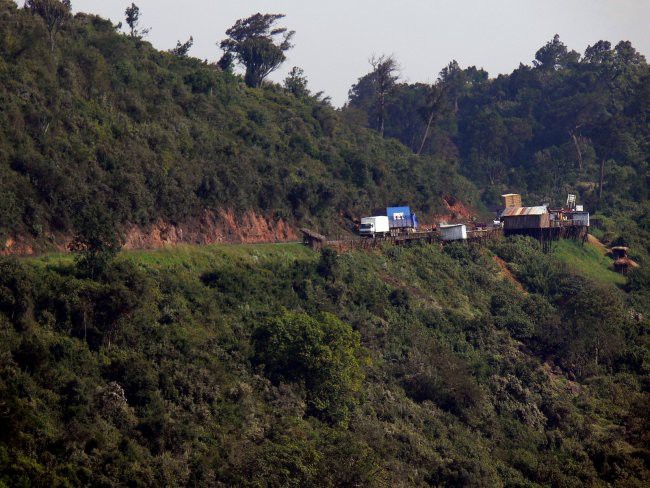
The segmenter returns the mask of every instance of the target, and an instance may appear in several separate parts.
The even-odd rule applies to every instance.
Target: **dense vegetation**
[[[0,201],[0,237],[13,233],[43,238],[53,231],[72,233],[83,221],[79,211],[91,207],[109,214],[114,223],[148,224],[159,217],[178,222],[197,216],[206,208],[250,209],[291,222],[312,220],[326,229],[342,214],[356,215],[370,208],[408,202],[425,212],[440,209],[443,192],[473,200],[473,187],[448,164],[428,157],[417,157],[396,141],[384,141],[373,132],[348,121],[321,99],[267,84],[259,88],[247,88],[240,77],[194,58],[157,51],[136,35],[120,35],[113,24],[96,16],[80,14],[62,24],[51,48],[47,26],[40,16],[19,8],[10,0],[0,0]]]
[[[526,288],[522,291],[501,276],[489,250],[460,245],[389,248],[372,253],[315,253],[297,245],[190,248],[124,255],[93,280],[68,258],[0,262],[0,482],[10,486],[126,485],[349,486],[410,486],[428,484],[451,486],[645,486],[650,480],[648,422],[650,367],[648,303],[614,287],[570,274],[554,256],[541,253],[533,240],[503,241],[494,248]]]
[[[435,86],[398,84],[394,58],[373,58],[374,71],[352,88],[350,106],[335,111],[320,95],[311,95],[301,69],[294,68],[283,87],[263,82],[263,71],[249,77],[249,86],[227,68],[248,49],[235,43],[217,66],[186,57],[192,39],[168,52],[158,52],[143,40],[136,5],[130,6],[129,35],[120,35],[112,23],[90,15],[69,16],[68,2],[32,0],[21,10],[10,0],[0,1],[0,239],[15,234],[44,240],[51,232],[74,233],[73,254],[24,259],[0,257],[0,486],[647,486],[650,482],[650,295],[648,172],[648,66],[629,44],[595,44],[582,59],[555,39],[537,53],[535,65],[491,81],[483,71],[448,65]],[[119,225],[191,219],[207,208],[250,209],[292,222],[332,228],[346,218],[389,203],[407,203],[425,213],[437,212],[445,194],[478,205],[479,193],[459,171],[476,183],[486,205],[494,204],[501,190],[522,190],[531,204],[541,199],[556,203],[568,189],[601,214],[594,233],[604,241],[629,243],[643,266],[624,277],[610,271],[611,261],[599,247],[565,241],[544,255],[536,241],[524,238],[505,239],[483,248],[460,244],[393,247],[339,254],[328,247],[318,254],[300,245],[214,246],[120,253]],[[252,17],[245,21],[263,23],[280,17]],[[256,53],[272,49],[260,40]]]

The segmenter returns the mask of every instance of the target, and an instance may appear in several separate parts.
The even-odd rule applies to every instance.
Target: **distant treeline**
[[[485,71],[476,67],[462,68],[454,60],[440,71],[437,81],[433,84],[400,82],[397,60],[392,57],[373,58],[371,71],[359,79],[350,91],[346,112],[388,137],[396,138],[417,153],[428,154],[453,164],[483,190],[482,199],[488,205],[495,205],[504,191],[523,192],[527,204],[562,203],[567,192],[578,193],[580,201],[592,211],[599,210],[615,234],[625,227],[628,238],[643,246],[644,239],[636,239],[637,232],[650,232],[650,119],[650,69],[644,57],[626,40],[614,45],[607,41],[599,41],[586,49],[584,55],[570,50],[556,36],[535,53],[532,66],[522,64],[510,74],[491,79]]]

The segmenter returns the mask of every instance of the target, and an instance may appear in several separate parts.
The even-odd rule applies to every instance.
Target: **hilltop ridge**
[[[478,203],[477,190],[451,165],[430,157],[417,157],[395,140],[387,140],[351,121],[317,96],[297,96],[270,82],[259,88],[246,88],[241,78],[202,61],[155,50],[148,42],[118,33],[112,23],[94,15],[78,14],[61,28],[52,53],[42,20],[8,0],[0,0],[0,14],[4,27],[0,36],[0,189],[3,199],[0,215],[0,237],[13,241],[15,250],[65,245],[90,212],[107,213],[110,221],[125,233],[168,227],[181,242],[254,241],[251,221],[263,222],[263,234],[283,237],[298,223],[308,223],[324,230],[343,227],[369,208],[407,202],[424,213],[446,212],[443,196],[451,194],[470,205]],[[212,236],[201,235],[187,229],[200,227],[207,211],[210,216]]]

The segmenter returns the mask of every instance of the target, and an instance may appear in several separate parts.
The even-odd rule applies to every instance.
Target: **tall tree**
[[[465,71],[460,66],[456,60],[452,60],[449,64],[442,69],[439,74],[439,81],[443,86],[451,101],[453,101],[453,110],[455,114],[459,111],[458,102],[464,91],[467,84],[467,77]]]
[[[580,55],[574,51],[569,51],[564,43],[560,39],[558,34],[556,34],[551,41],[537,51],[535,55],[535,60],[533,60],[533,65],[545,71],[554,71],[567,66],[572,62],[578,62]]]
[[[373,56],[370,61],[373,68],[373,79],[375,87],[376,104],[375,109],[378,122],[379,132],[382,138],[384,134],[387,99],[394,90],[398,76],[397,74],[399,67],[394,57],[383,55],[377,58]]]
[[[147,28],[139,30],[138,27],[140,19],[140,8],[132,2],[131,6],[127,7],[125,11],[126,22],[130,29],[130,36],[132,37],[141,38],[146,35],[150,32],[150,28]]]
[[[275,27],[276,23],[286,15],[282,14],[264,14],[258,13],[245,19],[241,19],[225,32],[228,38],[221,41],[220,46],[222,50],[233,55],[235,59],[245,67],[245,83],[251,87],[258,87],[269,74],[280,66],[286,58],[284,53],[293,46],[290,42],[296,31],[289,31],[283,27]]]
[[[444,116],[446,111],[453,105],[453,113],[456,114],[459,109],[458,103],[459,99],[462,95],[467,83],[467,77],[465,73],[461,68],[455,59],[441,70],[436,84],[433,84],[428,87],[424,106],[419,110],[425,121],[425,128],[417,154],[421,154],[428,138],[432,124],[436,118],[440,118]]]
[[[439,83],[429,85],[427,89],[425,106],[422,106],[421,113],[426,123],[424,131],[417,153],[419,156],[421,153],[429,136],[430,130],[435,118],[442,115],[444,102],[445,92],[447,88],[445,85]]]
[[[48,38],[50,45],[51,51],[54,51],[56,35],[65,22],[71,15],[71,4],[70,0],[26,0],[25,7],[33,12],[43,18],[48,32]]]
[[[349,92],[350,105],[356,108],[360,108],[365,111],[371,118],[371,127],[375,128],[383,136],[384,134],[388,102],[390,97],[396,91],[397,85],[399,65],[393,56],[380,55],[379,57],[373,56],[369,61],[372,67],[372,71],[360,78],[356,84],[352,86]]]
[[[95,204],[84,208],[78,217],[76,225],[77,232],[69,247],[73,251],[77,252],[76,264],[80,271],[93,279],[103,274],[120,251],[122,244],[121,239],[117,232],[117,226],[112,216],[100,206]]]

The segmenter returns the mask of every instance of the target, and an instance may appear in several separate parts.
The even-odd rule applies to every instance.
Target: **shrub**
[[[359,361],[360,347],[359,334],[332,314],[325,313],[315,318],[303,313],[284,311],[281,315],[260,326],[253,335],[255,353],[254,362],[263,366],[268,377],[276,383],[282,381],[303,382],[307,391],[308,408],[310,412],[320,418],[333,423],[346,423],[351,409],[356,402],[355,395],[360,388],[363,377]]]

